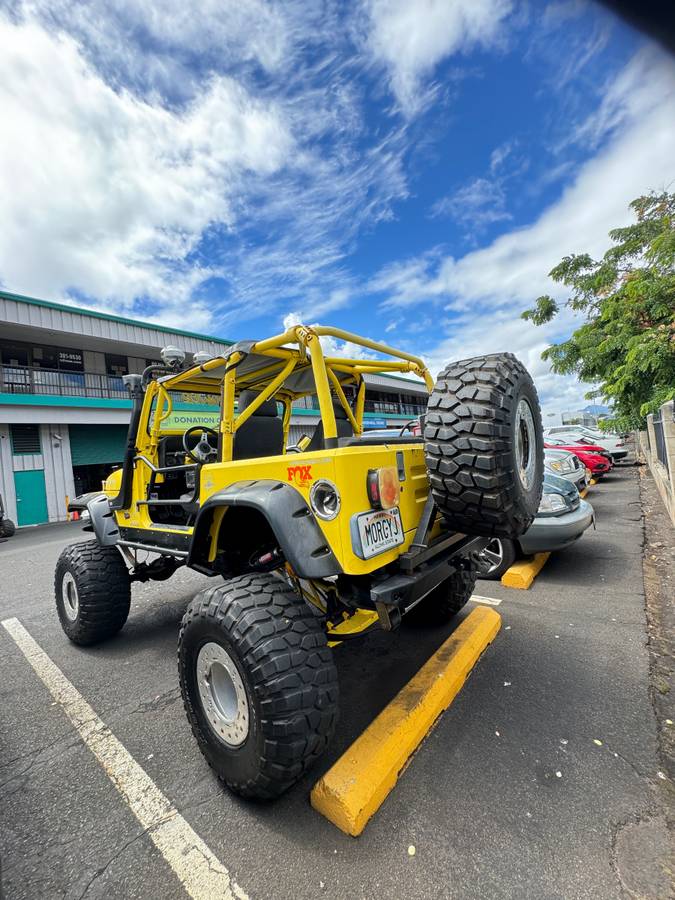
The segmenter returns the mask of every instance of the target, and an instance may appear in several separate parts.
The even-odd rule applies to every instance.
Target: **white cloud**
[[[460,224],[473,239],[488,226],[498,222],[513,219],[507,207],[507,191],[510,182],[523,174],[529,167],[529,160],[518,151],[518,141],[510,140],[499,145],[491,153],[488,171],[482,176],[472,178],[453,193],[440,198],[431,206],[430,217],[450,217]]]
[[[416,318],[427,300],[454,312],[446,326],[448,336],[427,346],[426,352],[437,368],[452,358],[501,349],[513,350],[531,368],[547,401],[575,407],[585,388],[575,387],[573,380],[551,375],[539,357],[546,344],[562,338],[574,328],[572,316],[566,312],[546,328],[538,328],[521,320],[519,314],[544,292],[564,299],[564,288],[552,282],[547,274],[565,254],[587,252],[599,258],[609,245],[608,231],[630,221],[629,202],[641,193],[670,187],[675,176],[675,63],[654,50],[640,52],[614,82],[605,106],[611,106],[614,137],[597,155],[582,166],[575,181],[564,192],[558,201],[546,210],[533,225],[508,232],[485,247],[457,259],[441,254],[439,250],[385,267],[373,281],[370,289],[384,295],[383,308],[414,309]]]
[[[199,87],[199,75],[194,66],[220,71],[233,63],[258,65],[267,72],[274,72],[293,64],[296,5],[252,0],[200,0],[195,4],[174,0],[116,0],[115,4],[102,0],[89,0],[85,3],[74,3],[68,0],[19,0],[17,6],[23,14],[40,23],[51,32],[62,30],[76,39],[86,53],[91,64],[97,67],[108,82],[115,84],[133,84],[135,90],[176,98],[189,98]]]
[[[147,296],[169,308],[179,306],[208,273],[187,262],[204,230],[214,223],[233,223],[233,201],[239,182],[248,177],[271,175],[286,163],[294,143],[275,106],[255,100],[231,78],[214,77],[202,95],[180,113],[147,103],[124,90],[113,91],[86,63],[72,38],[52,36],[35,23],[15,25],[0,17],[0,106],[3,111],[3,139],[0,143],[0,193],[3,197],[3,225],[0,231],[0,275],[6,285],[45,297],[73,288],[105,302],[130,306],[134,298]],[[204,326],[202,311],[193,312]]]
[[[473,179],[452,194],[441,198],[432,205],[431,212],[432,217],[446,216],[451,217],[473,232],[491,224],[511,219],[511,215],[506,208],[506,193],[500,180],[480,177]]]
[[[262,5],[259,0],[202,4],[198,15],[173,0],[164,0],[160,8],[131,3],[49,4],[39,1],[22,5],[12,21],[0,14],[0,104],[3,111],[3,140],[0,144],[0,189],[5,202],[5,223],[0,231],[0,284],[17,291],[88,302],[100,308],[151,316],[169,324],[185,323],[185,302],[189,297],[192,328],[228,330],[242,321],[303,300],[303,316],[315,318],[349,304],[355,283],[342,264],[361,228],[390,217],[392,203],[408,194],[403,159],[406,147],[405,129],[398,126],[370,140],[362,116],[362,98],[337,54],[317,60],[296,55],[296,48],[321,41],[334,21],[301,2]],[[253,65],[275,70],[272,82],[251,75]],[[217,302],[196,300],[209,278],[208,292]]]
[[[408,116],[413,115],[423,107],[428,96],[428,87],[424,85],[424,79],[429,77],[438,63],[445,58],[477,46],[492,46],[498,41],[503,25],[503,21],[511,10],[511,0],[414,0],[368,0],[367,5],[370,21],[369,47],[374,58],[388,68],[391,88],[403,112]]]

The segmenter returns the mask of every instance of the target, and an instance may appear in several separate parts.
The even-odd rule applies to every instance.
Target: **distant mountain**
[[[612,411],[609,407],[601,405],[592,405],[592,404],[583,408],[581,412],[587,413],[593,415],[609,415]]]

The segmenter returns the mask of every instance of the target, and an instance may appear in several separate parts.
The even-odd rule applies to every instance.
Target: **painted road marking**
[[[493,606],[497,606],[502,603],[502,599],[491,598],[473,594],[469,600],[483,605]]]
[[[214,898],[247,900],[247,896],[232,879],[228,871],[133,758],[77,690],[31,636],[18,619],[11,618],[1,623],[78,732],[84,743],[91,751],[190,896],[196,900],[210,900]]]
[[[412,755],[459,691],[483,652],[499,631],[502,617],[494,610],[479,605],[461,623],[418,672],[314,786],[310,798],[314,808],[347,834],[358,836],[392,790]]]

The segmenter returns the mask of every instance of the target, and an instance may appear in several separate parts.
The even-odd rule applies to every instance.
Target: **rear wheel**
[[[88,645],[110,638],[122,628],[128,616],[131,596],[129,572],[119,551],[113,546],[101,547],[96,540],[69,545],[64,549],[57,563],[55,577],[55,592],[57,612],[63,629],[70,640],[77,644]]]
[[[458,569],[447,579],[430,592],[411,612],[415,621],[433,624],[442,624],[448,621],[458,613],[466,604],[473,593],[477,576],[475,569]]]
[[[338,698],[337,674],[323,625],[289,585],[270,574],[254,574],[231,579],[223,585],[204,590],[195,597],[184,616],[179,637],[178,659],[181,690],[188,719],[202,753],[221,780],[241,796],[270,799],[281,794],[302,776],[327,747],[337,722]]]
[[[9,519],[4,518],[0,524],[0,537],[4,537],[9,538],[15,534],[15,525],[13,521]]]
[[[542,494],[544,450],[540,408],[535,388],[529,373],[513,354],[505,353],[473,358],[452,363],[441,372],[429,400],[424,429],[426,463],[433,497],[451,528],[466,534],[492,536],[514,539],[528,529],[536,514]]]
[[[503,538],[493,538],[483,551],[481,555],[489,567],[481,577],[488,580],[499,580],[515,561],[517,554],[517,549],[514,542]]]

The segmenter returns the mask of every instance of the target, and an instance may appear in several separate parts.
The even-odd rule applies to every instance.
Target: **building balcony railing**
[[[410,416],[411,419],[420,416],[427,410],[425,404],[405,403],[396,401],[370,400],[366,398],[364,406],[364,411],[370,413],[376,413],[382,415],[403,415]],[[318,398],[315,396],[302,398],[293,405],[297,408],[301,408],[315,410],[318,412],[319,407]]]
[[[0,393],[33,395],[35,394],[57,396],[115,399],[130,399],[121,376],[84,372],[71,372],[35,367],[1,365],[0,370]]]
[[[110,399],[130,399],[121,376],[84,372],[70,372],[37,367],[0,365],[0,393],[38,395]],[[365,398],[365,412],[386,415],[408,416],[412,419],[424,413],[426,406],[421,403],[405,403],[394,400],[373,400]],[[309,395],[293,405],[297,408],[318,410],[318,397]]]

